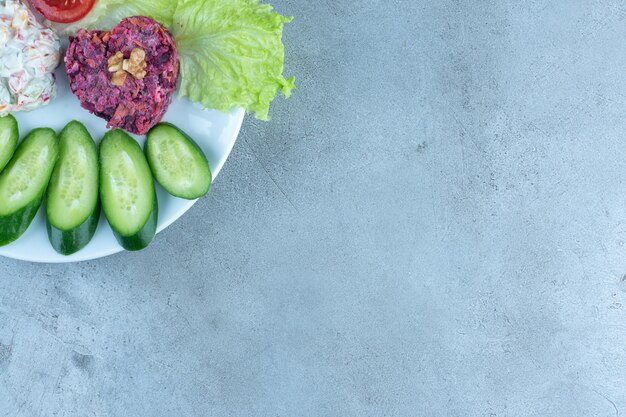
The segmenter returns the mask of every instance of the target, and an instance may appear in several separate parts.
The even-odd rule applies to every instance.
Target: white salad
[[[60,42],[58,37],[54,32],[37,21],[31,11],[22,2],[15,0],[0,0],[0,118],[12,112],[32,110],[46,104],[56,96],[56,86],[53,71],[59,63],[60,55]]]

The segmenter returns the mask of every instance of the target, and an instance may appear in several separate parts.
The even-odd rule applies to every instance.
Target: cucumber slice
[[[16,119],[11,115],[0,117],[0,172],[4,169],[9,162],[16,149],[18,144],[19,134],[18,124]]]
[[[149,245],[154,238],[156,231],[158,212],[158,206],[153,178],[148,164],[139,144],[122,130],[115,130],[107,133],[100,144],[100,189],[102,205],[105,215],[111,226],[118,241],[125,249],[133,251],[143,249]]]
[[[46,128],[32,130],[19,146],[13,157],[5,169],[0,175],[0,246],[3,246],[17,239],[27,230],[39,208],[55,164],[58,154],[58,145],[57,136],[53,129]]]
[[[158,183],[169,193],[177,197],[188,199],[196,199],[207,194],[211,186],[212,178],[207,158],[197,144],[187,135],[175,126],[168,123],[159,123],[148,132],[145,149],[149,164]]]
[[[98,158],[95,143],[84,125],[77,121],[71,121],[61,132],[59,136],[59,157],[53,172],[48,189],[46,205],[48,235],[52,246],[58,252],[64,255],[70,255],[85,247],[91,240],[96,230],[100,214],[98,187]]]

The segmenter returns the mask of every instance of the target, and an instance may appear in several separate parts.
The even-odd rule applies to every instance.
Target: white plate
[[[196,140],[208,158],[214,179],[220,171],[234,144],[240,129],[244,115],[242,108],[227,114],[215,111],[202,110],[199,105],[175,98],[163,120],[176,125]],[[44,211],[42,207],[25,234],[16,241],[6,246],[0,248],[0,255],[16,259],[36,262],[55,263],[83,261],[107,256],[123,250],[115,238],[102,213],[97,231],[93,239],[84,249],[70,256],[64,256],[57,253],[49,243],[46,228]],[[107,130],[106,122],[83,109],[69,88],[63,64],[56,70],[58,85],[58,97],[48,105],[30,113],[21,112],[14,114],[18,120],[22,139],[30,129],[37,127],[50,127],[60,131],[66,123],[74,119],[84,123],[97,143]],[[172,197],[157,185],[157,191],[159,208],[158,231],[163,230],[187,211],[195,202]],[[143,146],[144,137],[134,136]]]

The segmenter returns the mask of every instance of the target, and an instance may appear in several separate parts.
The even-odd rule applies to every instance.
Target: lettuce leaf
[[[123,18],[131,16],[148,16],[168,27],[172,24],[172,20],[177,2],[174,0],[97,0],[93,9],[82,19],[77,22],[69,24],[63,24],[48,22],[52,28],[63,34],[73,34],[82,28],[88,29],[109,30],[119,23]]]
[[[241,107],[255,114],[256,119],[269,120],[269,106],[279,90],[287,99],[295,87],[293,77],[285,79],[283,75],[284,51],[282,40],[283,25],[292,19],[273,12],[269,4],[259,4],[258,0],[179,0],[173,19],[172,32],[177,45],[181,68],[181,82],[179,95],[188,97],[191,101],[199,102],[205,107],[227,112],[236,107]]]

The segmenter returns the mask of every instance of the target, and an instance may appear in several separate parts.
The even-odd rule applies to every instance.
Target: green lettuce
[[[150,17],[166,26],[171,26],[174,13],[177,3],[175,0],[97,0],[94,7],[87,16],[79,21],[71,24],[67,24],[49,23],[54,29],[63,34],[73,34],[82,28],[88,29],[109,30],[118,24],[123,18],[131,16],[145,16]]]
[[[287,98],[295,87],[293,77],[285,79],[283,75],[284,51],[282,40],[283,25],[292,19],[274,12],[269,4],[259,4],[258,0],[179,0],[173,18],[172,32],[177,45],[181,68],[181,82],[179,95],[188,97],[191,101],[199,102],[205,107],[227,112],[236,107],[241,107],[254,114],[257,119],[269,120],[269,105],[279,91]]]

